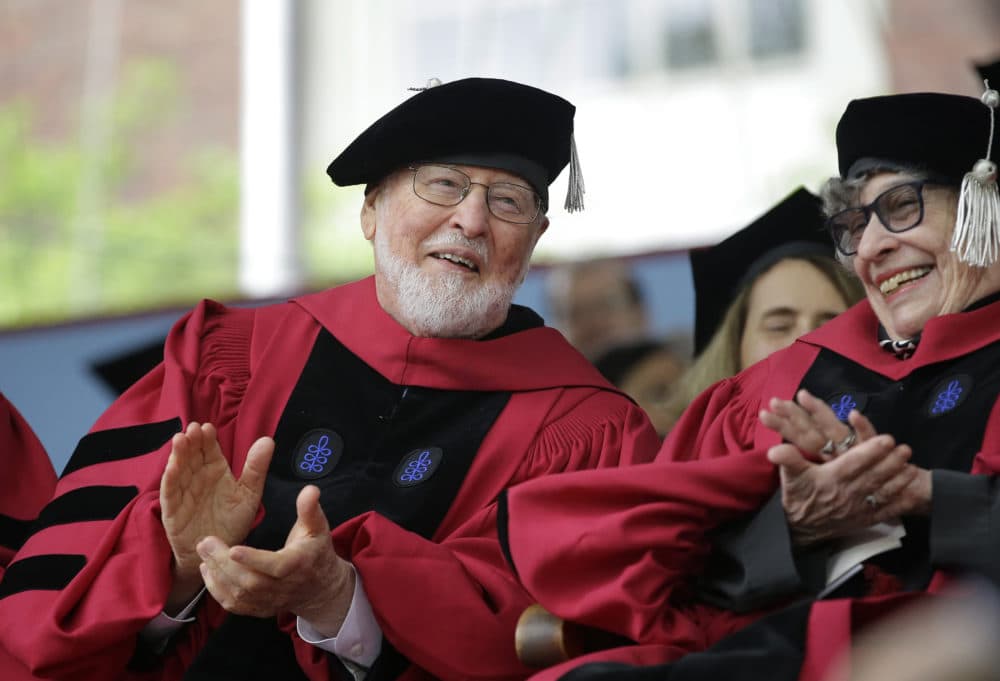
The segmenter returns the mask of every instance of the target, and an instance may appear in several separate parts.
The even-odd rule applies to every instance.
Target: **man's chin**
[[[407,313],[421,331],[420,335],[455,338],[477,338],[487,334],[505,322],[510,303],[509,297],[487,289],[482,286],[453,286],[443,290],[434,290],[430,287],[419,296],[406,300]]]
[[[488,334],[504,322],[508,313],[515,287],[486,283],[479,275],[440,268],[419,268],[405,265],[399,260],[385,258],[382,262],[382,274],[386,285],[395,290],[395,311],[391,313],[415,335],[426,337],[475,338]]]

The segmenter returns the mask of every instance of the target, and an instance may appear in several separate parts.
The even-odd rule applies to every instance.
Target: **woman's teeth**
[[[880,291],[885,295],[889,294],[905,283],[921,278],[931,271],[932,267],[924,266],[909,269],[898,273],[883,282],[879,285]]]

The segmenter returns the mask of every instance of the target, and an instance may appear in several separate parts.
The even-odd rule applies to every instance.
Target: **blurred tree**
[[[308,287],[317,289],[366,276],[373,271],[373,258],[371,245],[363,237],[359,220],[359,216],[364,196],[362,186],[336,187],[326,176],[309,170],[303,183],[304,189],[302,243],[303,264],[306,270],[305,282]]]
[[[165,60],[147,60],[128,64],[113,101],[102,103],[102,115],[110,117],[110,136],[100,154],[85,154],[75,139],[53,143],[32,139],[30,107],[19,102],[0,108],[0,216],[0,326],[17,326],[99,313],[106,314],[184,303],[207,296],[226,298],[236,296],[238,245],[238,163],[233,151],[220,149],[197,150],[182,158],[187,181],[156,194],[136,185],[133,167],[135,142],[143,136],[155,135],[157,125],[179,105],[174,70]],[[81,221],[79,188],[85,172],[97,177],[96,201],[90,201],[90,214]],[[83,284],[96,293],[84,306],[72,293]],[[73,281],[73,273],[87,272],[86,282]],[[89,228],[81,241],[78,231],[84,223]]]

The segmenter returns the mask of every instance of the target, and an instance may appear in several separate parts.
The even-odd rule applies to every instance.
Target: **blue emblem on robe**
[[[429,479],[437,469],[443,458],[443,450],[438,447],[428,447],[414,450],[408,453],[402,460],[395,470],[393,480],[396,485],[402,487],[408,487],[420,484]]]
[[[863,411],[864,407],[867,402],[867,396],[862,393],[853,393],[846,392],[833,395],[825,400],[828,405],[833,411],[839,420],[846,423],[849,413],[853,410]]]
[[[933,418],[949,413],[958,407],[965,399],[971,391],[973,384],[972,378],[964,373],[944,379],[934,388],[926,408],[927,415]]]
[[[298,478],[310,480],[326,476],[333,471],[340,459],[343,449],[343,439],[335,432],[328,429],[314,429],[305,434],[296,446],[293,464],[293,472]]]

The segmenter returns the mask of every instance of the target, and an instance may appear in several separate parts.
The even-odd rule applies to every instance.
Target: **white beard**
[[[415,265],[405,261],[395,252],[380,231],[376,231],[373,242],[376,267],[381,277],[394,290],[401,322],[415,335],[426,337],[457,338],[476,338],[485,335],[503,323],[509,310],[514,294],[529,270],[527,261],[509,283],[470,284],[460,272],[430,275]],[[448,232],[450,236],[434,239],[432,246],[458,245],[476,252],[484,264],[486,257],[485,248],[481,242],[470,240],[455,232]]]

